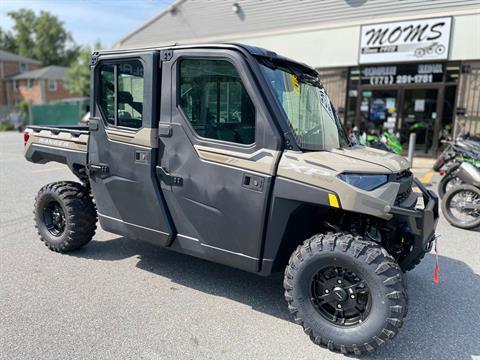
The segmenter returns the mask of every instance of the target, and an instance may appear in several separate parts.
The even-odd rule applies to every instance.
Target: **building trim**
[[[395,16],[383,17],[369,21],[365,19],[357,20],[350,19],[339,22],[324,24],[293,27],[279,29],[254,32],[241,32],[222,35],[215,35],[203,37],[197,39],[193,37],[176,40],[179,44],[187,43],[200,42],[204,43],[230,41],[240,40],[246,38],[252,39],[273,36],[296,33],[311,32],[320,30],[357,27],[363,25],[379,24],[398,21],[402,21],[406,19],[411,20],[433,18],[447,16],[455,16],[476,15],[480,14],[480,9],[464,9],[460,10],[448,10],[431,13],[433,12],[423,11],[417,14],[403,14]],[[139,28],[128,34],[123,38],[116,42],[113,47],[122,47],[125,42],[171,11],[171,7],[164,10],[155,17],[151,19]],[[172,7],[178,6],[188,0],[179,0],[172,5]]]

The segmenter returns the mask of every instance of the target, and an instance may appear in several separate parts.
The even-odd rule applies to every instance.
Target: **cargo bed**
[[[28,161],[35,163],[43,164],[52,161],[62,163],[67,165],[77,174],[80,169],[85,167],[87,163],[87,152],[89,136],[89,131],[88,127],[81,126],[67,127],[45,126],[28,126],[25,132],[24,138],[25,142],[25,156]]]

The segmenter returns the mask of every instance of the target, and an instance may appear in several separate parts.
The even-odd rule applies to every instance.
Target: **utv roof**
[[[110,54],[125,53],[146,51],[157,50],[182,49],[213,48],[234,49],[247,52],[252,55],[267,58],[278,61],[292,63],[296,64],[310,71],[316,72],[315,69],[307,65],[278,54],[273,51],[259,47],[238,43],[223,43],[203,44],[181,45],[177,43],[173,43],[171,44],[160,45],[157,47],[146,47],[121,49],[101,50],[95,53],[101,54]]]

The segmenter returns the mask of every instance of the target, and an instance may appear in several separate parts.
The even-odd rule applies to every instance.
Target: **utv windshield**
[[[261,67],[274,93],[282,107],[288,119],[291,128],[300,147],[305,150],[327,150],[349,146],[348,137],[342,127],[327,95],[318,78],[312,74],[303,73],[285,64],[277,64],[261,60]]]

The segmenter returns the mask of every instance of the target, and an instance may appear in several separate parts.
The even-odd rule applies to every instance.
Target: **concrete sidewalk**
[[[435,173],[432,169],[434,163],[436,159],[434,158],[414,157],[412,171],[415,176],[421,180],[423,184],[430,184],[431,180]]]

